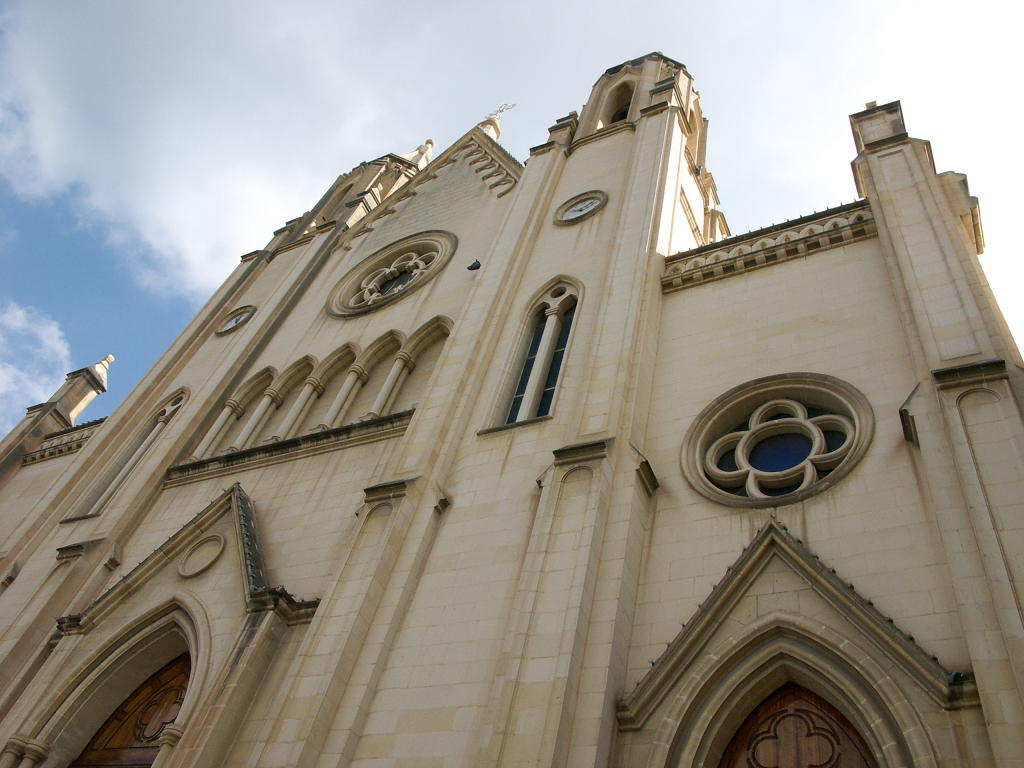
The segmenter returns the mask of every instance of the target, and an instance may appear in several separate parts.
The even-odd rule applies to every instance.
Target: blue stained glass
[[[800,488],[800,483],[795,484],[779,488],[761,488],[761,490],[765,495],[775,497],[785,495],[796,491]]]
[[[545,320],[543,313],[536,318],[534,330],[520,377],[518,381],[506,420],[506,424],[514,423],[517,419],[528,381],[536,359],[536,355],[543,333]]]
[[[788,469],[801,463],[811,453],[812,443],[807,436],[797,433],[789,433],[770,436],[759,442],[750,450],[749,459],[752,466],[761,471],[776,472]]]
[[[551,362],[545,382],[544,389],[553,389],[557,381],[564,354],[564,349],[556,349],[552,356]]]
[[[846,441],[846,435],[842,432],[831,430],[825,430],[824,435],[826,443],[826,452],[831,452],[836,450],[842,446]]]
[[[387,280],[380,285],[378,289],[381,295],[388,295],[409,282],[412,278],[412,272],[402,272],[397,275]]]
[[[553,400],[554,388],[543,390],[538,407],[537,416],[546,416],[550,411],[551,404]]]
[[[718,469],[727,472],[736,471],[738,468],[735,457],[735,449],[730,449],[720,456],[717,462]]]
[[[506,420],[506,424],[511,424],[515,422],[522,402],[522,395],[517,395],[512,401],[509,413]]]

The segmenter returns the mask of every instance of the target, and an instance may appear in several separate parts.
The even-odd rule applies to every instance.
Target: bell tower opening
[[[624,82],[616,86],[609,96],[605,106],[604,114],[599,127],[607,126],[627,119],[634,95],[634,84],[630,82]]]
[[[160,749],[160,737],[166,726],[175,720],[183,703],[191,670],[190,655],[185,652],[167,664],[143,682],[126,698],[100,727],[78,757],[71,763],[70,768],[109,768],[131,766],[135,768],[144,768],[153,764]]]

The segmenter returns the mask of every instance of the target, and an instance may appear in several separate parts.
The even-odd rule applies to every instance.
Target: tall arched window
[[[92,513],[98,514],[113,497],[133,470],[139,463],[151,446],[155,443],[170,420],[182,406],[186,399],[186,392],[179,390],[163,406],[152,419],[147,430],[144,435],[140,437],[136,448],[130,453],[118,472],[104,489],[92,507]]]
[[[528,340],[517,373],[516,383],[505,420],[506,425],[550,414],[570,335],[578,298],[576,291],[566,284],[559,283],[550,290],[531,317]]]

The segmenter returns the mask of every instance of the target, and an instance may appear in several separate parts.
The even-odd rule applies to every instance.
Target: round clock
[[[224,334],[233,330],[248,321],[255,312],[256,308],[253,306],[245,306],[237,309],[230,313],[224,320],[216,332],[218,334]]]
[[[555,213],[555,223],[561,225],[574,224],[598,212],[607,203],[607,195],[600,191],[589,191],[575,196],[563,203]]]

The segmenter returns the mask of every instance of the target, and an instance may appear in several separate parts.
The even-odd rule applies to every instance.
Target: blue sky
[[[1021,278],[1011,240],[1022,161],[1016,151],[1020,109],[1016,93],[1018,20],[1008,3],[825,2],[648,2],[626,7],[598,1],[491,6],[478,3],[197,2],[141,3],[127,0],[86,3],[0,1],[0,432],[17,422],[25,407],[46,398],[67,372],[114,353],[109,392],[89,406],[83,420],[108,414],[244,254],[265,244],[274,229],[311,206],[337,174],[387,152],[408,152],[429,136],[443,149],[503,101],[518,104],[503,120],[502,143],[520,160],[547,137],[547,125],[585,102],[593,81],[608,67],[656,49],[685,63],[695,80],[710,127],[709,160],[732,231],[738,233],[856,199],[849,164],[854,154],[847,117],[869,101],[901,99],[911,135],[931,140],[938,169],[968,173],[972,192],[980,197],[988,249],[982,260],[1013,329],[1024,334],[1024,308],[1016,307]]]

